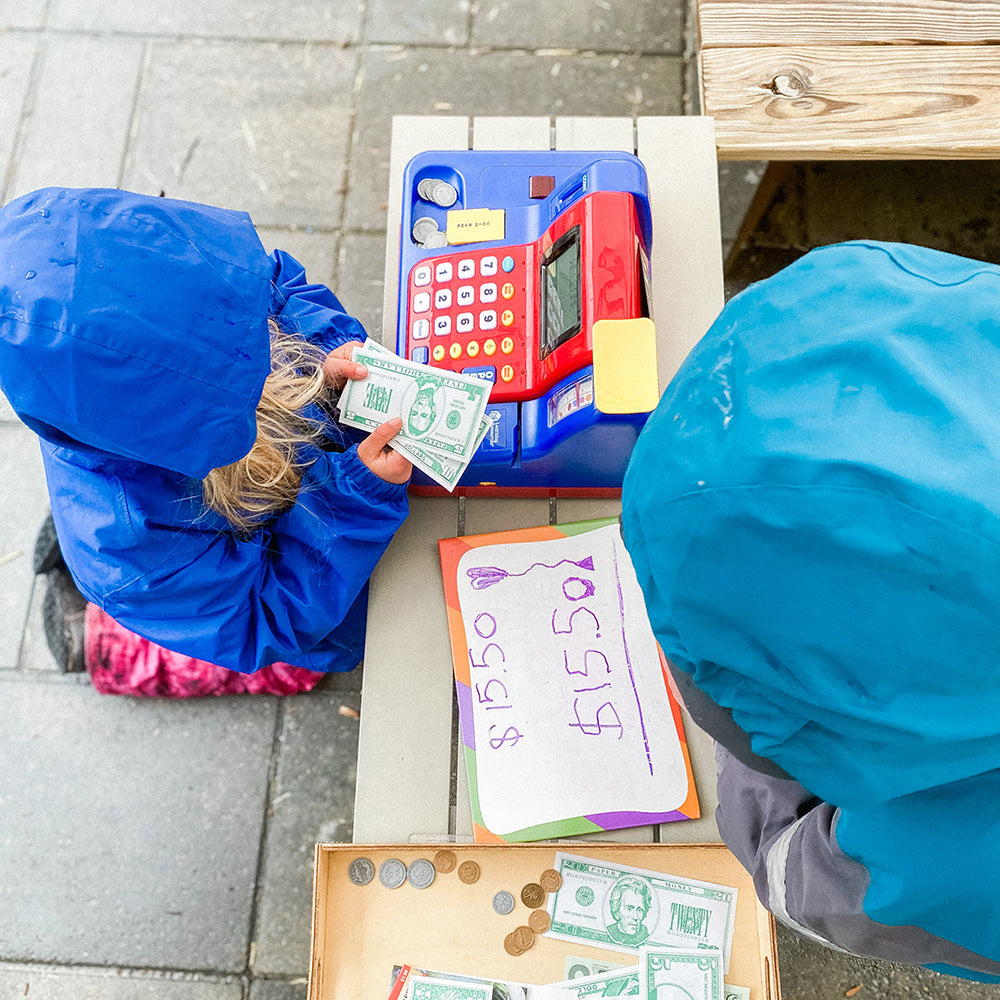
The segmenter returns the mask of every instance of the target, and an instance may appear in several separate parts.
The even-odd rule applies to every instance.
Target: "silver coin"
[[[430,200],[441,207],[448,208],[455,204],[457,197],[457,190],[453,185],[443,180],[438,180],[430,190]]]
[[[427,888],[434,880],[436,871],[432,862],[423,858],[416,859],[408,866],[406,874],[407,880],[416,888],[420,889]]]
[[[432,193],[434,185],[439,182],[433,178],[425,178],[418,183],[417,188],[418,196],[422,199],[428,201],[432,201]]]
[[[427,238],[432,234],[438,231],[438,224],[434,219],[425,216],[417,219],[414,223],[411,229],[411,234],[413,238],[417,243],[424,244]]]
[[[495,894],[492,905],[496,913],[500,915],[506,915],[512,912],[515,902],[513,895],[504,889]]]
[[[423,242],[424,247],[429,248],[438,248],[448,245],[446,234],[438,230],[429,234]]]
[[[393,889],[401,886],[406,879],[406,867],[403,862],[395,858],[390,858],[383,862],[379,869],[379,878],[381,882],[385,887]]]
[[[375,873],[375,869],[373,864],[368,858],[362,857],[358,857],[351,862],[348,869],[348,875],[351,882],[356,885],[361,886],[368,885],[372,880]]]

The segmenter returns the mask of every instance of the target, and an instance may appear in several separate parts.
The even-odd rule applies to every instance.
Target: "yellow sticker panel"
[[[501,209],[478,208],[453,210],[447,212],[446,237],[449,244],[453,245],[467,243],[501,240],[505,238],[505,211]]]
[[[658,398],[655,325],[648,317],[622,320],[600,320],[594,323],[592,331],[593,349],[595,405],[598,410],[607,414],[649,412],[657,406]]]

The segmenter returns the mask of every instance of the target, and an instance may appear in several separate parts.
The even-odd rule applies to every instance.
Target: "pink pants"
[[[85,664],[94,686],[100,693],[151,697],[182,698],[247,693],[287,695],[311,690],[325,674],[281,663],[275,663],[249,674],[241,673],[165,649],[123,627],[94,604],[87,603],[85,619]]]

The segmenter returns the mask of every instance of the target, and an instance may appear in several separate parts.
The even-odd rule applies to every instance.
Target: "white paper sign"
[[[598,823],[620,827],[647,822],[638,814],[670,812],[682,804],[687,796],[687,773],[642,595],[616,524],[561,539],[485,546],[467,551],[458,563],[458,597],[469,648],[478,794],[484,825],[498,835],[564,819],[634,813],[637,822]]]

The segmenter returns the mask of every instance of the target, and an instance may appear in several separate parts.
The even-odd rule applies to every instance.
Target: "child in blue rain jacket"
[[[737,295],[680,368],[636,445],[623,488],[623,534],[646,598],[651,623],[693,716],[717,741],[720,832],[750,872],[763,903],[794,931],[834,948],[1000,983],[1000,267],[904,245],[857,242],[813,250],[787,269]]]
[[[302,267],[283,251],[267,255],[247,214],[115,190],[46,189],[17,199],[0,210],[0,385],[20,418],[39,435],[55,525],[63,557],[82,594],[123,626],[165,648],[240,672],[252,672],[277,661],[323,672],[352,669],[362,657],[368,578],[407,511],[408,462],[387,447],[399,423],[385,424],[366,438],[346,436],[331,418],[331,390],[365,371],[349,360],[352,343],[364,340],[364,331],[326,287],[308,283]],[[294,401],[267,408],[279,370],[299,382]],[[286,462],[277,472],[260,459],[275,449]]]

